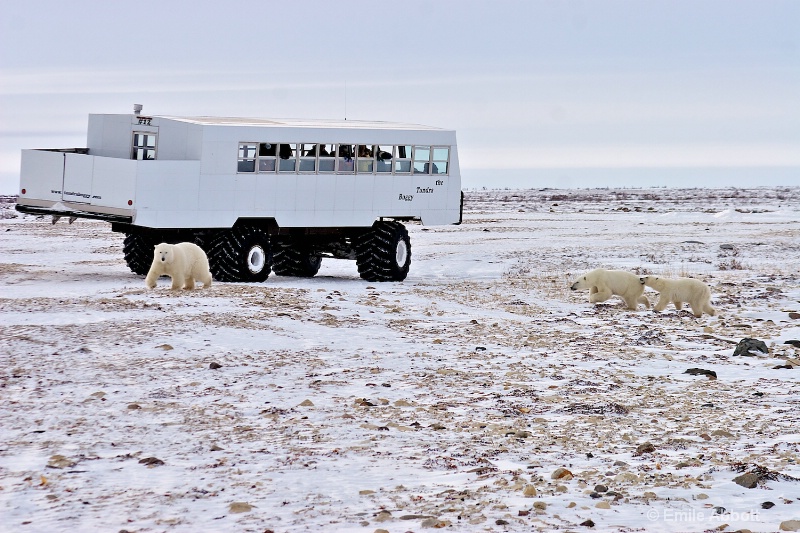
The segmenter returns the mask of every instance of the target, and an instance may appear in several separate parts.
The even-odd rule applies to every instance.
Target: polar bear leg
[[[195,282],[192,276],[191,275],[187,277],[186,277],[183,288],[187,290],[193,290],[195,287]]]
[[[653,310],[659,312],[664,310],[669,302],[669,299],[664,297],[665,296],[660,295],[659,300],[655,306],[654,306]]]
[[[212,278],[207,261],[198,260],[193,266],[190,275],[192,279],[192,288],[194,288],[194,282],[195,280],[202,283],[204,288],[210,287],[212,282]]]
[[[673,301],[673,303],[677,310],[682,310],[683,306],[683,304],[681,301],[677,300]],[[692,308],[694,309],[693,305]]]
[[[179,290],[182,288],[183,284],[183,280],[181,276],[176,273],[173,273],[172,278],[172,282],[171,289],[174,290]]]
[[[638,299],[636,296],[632,296],[628,295],[629,296],[624,296],[622,297],[626,304],[628,310],[637,310],[638,308]]]
[[[690,302],[690,306],[694,315],[696,318],[700,318],[702,315],[703,311],[703,307],[700,303],[695,301],[696,302]]]
[[[637,302],[638,303],[644,304],[647,309],[651,308],[650,307],[650,303],[646,296],[643,295],[638,297]]]
[[[705,311],[709,316],[713,316],[717,315],[715,310],[709,303],[705,303],[703,306],[703,311]]]
[[[160,277],[161,273],[159,266],[157,264],[153,264],[149,270],[145,280],[146,287],[151,289],[155,287],[157,283],[157,279]]]
[[[593,287],[590,293],[590,303],[596,303],[603,302],[609,299],[612,295],[611,290],[607,287]]]

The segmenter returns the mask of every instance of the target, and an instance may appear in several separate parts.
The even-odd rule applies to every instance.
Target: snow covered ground
[[[124,265],[121,238],[105,223],[79,220],[72,224],[16,214],[7,202],[0,214],[0,531],[123,531],[295,531],[402,532],[438,528],[454,531],[775,531],[800,516],[800,351],[786,342],[800,336],[800,188],[749,189],[540,190],[468,192],[464,225],[440,227],[409,226],[413,249],[412,271],[405,282],[376,284],[359,279],[354,262],[326,259],[315,279],[272,277],[262,284],[215,283],[210,289],[171,293],[167,277],[152,291]],[[696,319],[688,311],[627,311],[618,298],[596,306],[588,304],[588,293],[568,290],[570,279],[594,267],[699,278],[710,284],[718,316]],[[733,357],[736,342],[748,336],[766,342],[770,354]],[[691,367],[716,372],[717,379],[684,373]],[[748,471],[755,488],[740,486],[733,479]]]

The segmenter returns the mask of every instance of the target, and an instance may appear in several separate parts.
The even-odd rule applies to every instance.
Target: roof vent
[[[143,108],[143,105],[141,104],[134,104],[133,106],[134,114],[138,116],[139,115],[140,115]]]

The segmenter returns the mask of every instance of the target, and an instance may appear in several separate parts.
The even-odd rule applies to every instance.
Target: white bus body
[[[268,276],[274,253],[274,272],[287,275],[314,275],[322,256],[357,258],[357,243],[372,239],[365,233],[387,230],[408,246],[406,255],[397,250],[396,260],[410,258],[410,243],[399,221],[416,220],[428,225],[455,224],[461,222],[462,196],[455,131],[422,126],[379,122],[152,116],[136,114],[90,114],[86,148],[22,150],[19,212],[109,220],[113,230],[126,233],[126,258],[133,271],[141,273],[154,241],[193,240],[206,249],[217,279],[255,281],[266,277],[252,261],[265,263]],[[258,241],[246,264],[219,266],[226,245],[241,239]],[[386,275],[358,265],[363,278],[375,281],[404,279],[408,265]]]

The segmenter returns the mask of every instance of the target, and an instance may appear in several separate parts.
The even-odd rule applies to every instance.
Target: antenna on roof
[[[345,78],[345,85],[344,104],[344,119],[346,122],[347,118],[347,82]]]
[[[143,105],[141,104],[134,104],[133,106],[134,114],[138,116],[139,115],[140,115],[143,108]]]

